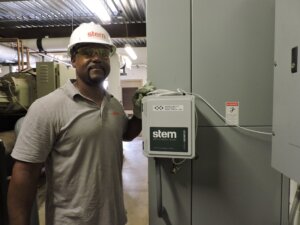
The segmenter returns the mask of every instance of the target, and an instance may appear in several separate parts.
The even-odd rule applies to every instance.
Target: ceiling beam
[[[72,26],[66,26],[62,27],[51,27],[29,28],[12,28],[6,27],[0,30],[0,37],[7,38],[32,39],[33,38],[43,38],[47,36],[50,37],[70,37],[72,30],[77,27],[72,28]],[[128,32],[126,30],[126,25],[122,24],[118,24],[102,25],[108,32],[112,38],[141,37],[146,37],[146,23],[138,23],[134,24],[128,24],[127,27]]]

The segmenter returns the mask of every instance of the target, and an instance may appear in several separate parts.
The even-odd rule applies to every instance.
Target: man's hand
[[[152,83],[151,82],[147,82],[144,86],[138,89],[135,93],[132,99],[133,105],[133,112],[134,116],[140,119],[141,119],[142,103],[142,98],[146,96],[149,92],[156,90],[156,87],[152,85]]]

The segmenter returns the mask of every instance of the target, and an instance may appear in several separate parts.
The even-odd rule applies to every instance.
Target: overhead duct
[[[69,37],[65,37],[61,38],[53,38],[31,39],[23,39],[21,40],[24,47],[26,47],[33,51],[40,52],[63,52],[67,50],[67,48],[69,41]],[[0,64],[3,63],[14,63],[18,62],[18,53],[16,49],[4,46],[5,45],[0,45]],[[29,55],[29,60],[31,64],[35,64],[38,61],[40,61],[37,56],[35,56]],[[24,54],[23,58],[25,59],[24,61],[26,62],[26,55]]]
[[[52,52],[67,51],[67,47],[69,43],[69,37],[63,37],[61,38],[49,38],[29,39],[22,39],[22,41],[23,45],[34,51],[45,52]]]
[[[0,63],[13,63],[18,62],[18,53],[16,49],[11,48],[1,45],[0,46]],[[35,63],[37,60],[37,58],[32,56],[30,56],[29,59],[30,63]],[[26,54],[23,55],[24,61],[26,61]]]

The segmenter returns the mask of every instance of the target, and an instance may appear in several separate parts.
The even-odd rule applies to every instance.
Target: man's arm
[[[123,136],[123,140],[126,141],[130,141],[134,139],[134,138],[138,136],[142,129],[142,120],[141,122],[142,114],[142,101],[143,97],[147,96],[150,92],[154,91],[157,87],[153,86],[151,82],[147,82],[144,86],[138,89],[137,89],[135,93],[132,98],[133,108],[133,116],[129,121],[127,129],[124,135]]]
[[[29,163],[18,161],[16,161],[14,165],[8,191],[8,210],[10,225],[30,225],[30,220],[31,210],[36,196],[38,180],[40,175],[41,169],[43,164],[37,163]]]
[[[130,141],[132,140],[139,135],[142,129],[142,120],[133,115],[131,119],[128,121],[127,130],[125,132],[123,136],[123,140],[126,141]]]

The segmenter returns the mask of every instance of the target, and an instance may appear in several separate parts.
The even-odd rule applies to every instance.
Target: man
[[[46,225],[126,225],[126,218],[123,201],[122,174],[122,140],[132,140],[141,132],[141,120],[134,115],[131,119],[127,118],[121,105],[115,98],[105,91],[102,84],[110,72],[110,56],[116,51],[109,35],[101,26],[93,23],[85,23],[76,28],[72,34],[68,48],[72,64],[76,71],[76,80],[69,81],[65,85],[46,96],[39,99],[32,104],[23,122],[19,135],[11,156],[16,159],[9,188],[8,203],[10,225],[29,225],[30,215],[30,210],[36,195],[38,180],[42,166],[45,165],[47,183],[46,206]]]

